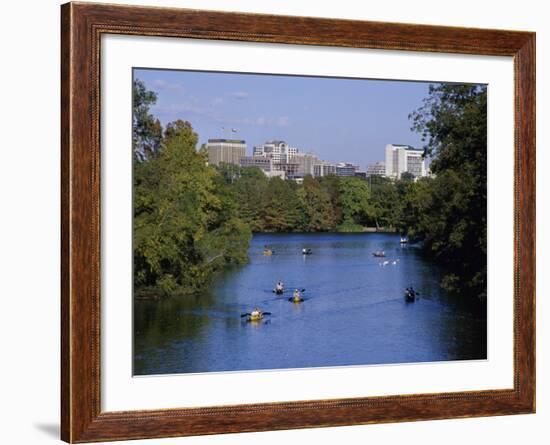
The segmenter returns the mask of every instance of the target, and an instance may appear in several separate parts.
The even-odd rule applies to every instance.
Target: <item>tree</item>
[[[248,243],[251,235],[248,227],[238,218],[237,207],[218,172],[207,164],[207,157],[204,151],[197,152],[195,148],[198,139],[188,122],[179,120],[167,126],[161,147],[154,157],[135,164],[134,186],[134,282],[137,290],[153,287],[166,294],[176,291],[193,292],[202,289],[209,281],[213,273],[225,264],[246,262]]]
[[[159,120],[149,113],[150,106],[155,104],[157,100],[157,94],[151,91],[147,90],[145,84],[139,79],[133,80],[133,117],[132,121],[133,129],[133,136],[132,140],[133,146],[134,159],[141,162],[157,153],[159,149],[162,137],[162,127]]]
[[[339,230],[344,231],[361,231],[364,224],[366,224],[372,211],[370,204],[370,191],[367,182],[357,177],[341,177],[339,181],[339,191],[342,208],[342,221]]]
[[[297,195],[300,201],[304,214],[303,226],[304,230],[310,232],[329,231],[334,229],[336,224],[330,197],[327,191],[322,188],[317,180],[310,176],[304,178],[303,186],[297,190]]]
[[[231,189],[238,204],[239,212],[240,217],[247,223],[253,232],[259,232],[264,230],[264,222],[262,218],[262,214],[265,203],[264,197],[269,185],[269,180],[259,168],[253,167],[240,168],[238,179],[231,182],[231,173],[223,174],[227,181],[231,184]]]
[[[285,181],[278,177],[274,177],[269,180],[268,186],[262,199],[264,203],[261,208],[260,219],[263,223],[262,231],[271,232],[285,232],[300,231],[303,226],[303,210],[299,199],[296,194],[296,183],[289,181]]]
[[[414,129],[421,133],[425,142],[425,155],[432,157],[431,169],[437,177],[429,183],[429,191],[423,191],[422,205],[416,203],[417,210],[423,210],[416,223],[413,219],[407,223],[409,231],[424,240],[425,249],[447,266],[448,272],[443,280],[443,285],[453,292],[478,296],[484,300],[486,296],[486,281],[487,165],[487,87],[480,85],[463,85],[441,84],[430,86],[429,95],[420,109],[411,114]],[[416,199],[412,195],[410,206],[414,208]]]
[[[370,202],[369,221],[375,225],[377,229],[383,228],[393,228],[398,224],[400,212],[399,211],[400,202],[395,184],[389,179],[385,177],[375,176],[369,177],[370,197]]]

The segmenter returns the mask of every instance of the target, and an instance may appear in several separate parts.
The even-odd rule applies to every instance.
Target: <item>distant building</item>
[[[269,158],[257,156],[243,156],[240,160],[240,167],[256,167],[260,169],[265,172],[271,172],[273,169],[273,160]]]
[[[286,174],[285,171],[281,170],[274,170],[270,171],[264,171],[264,172],[268,178],[271,178],[278,177],[283,180],[287,179],[286,178]]]
[[[298,173],[296,174],[303,176],[309,175],[314,176],[314,166],[321,162],[314,154],[308,153],[302,153],[298,152],[290,156],[290,162],[299,164]]]
[[[423,177],[427,175],[426,167],[422,149],[415,148],[409,145],[388,144],[386,145],[385,176],[396,179],[400,179],[402,174],[406,172],[410,173],[416,178]]]
[[[282,179],[286,179],[286,174],[284,170],[276,170],[274,165],[273,159],[265,157],[257,156],[243,156],[240,161],[240,167],[255,167],[260,169],[266,176],[270,178],[274,177],[278,177]]]
[[[264,145],[254,146],[253,151],[253,156],[258,156],[271,158],[276,163],[285,162],[289,162],[291,157],[292,156],[298,153],[298,148],[292,147],[284,141],[276,140],[268,141],[263,144]]]
[[[376,162],[376,163],[368,165],[366,169],[366,176],[385,176],[386,174],[386,170],[385,163],[383,162]]]
[[[208,157],[208,161],[210,165],[218,166],[223,163],[235,164],[239,165],[241,158],[246,155],[246,142],[243,140],[219,139],[209,139],[207,145]]]
[[[355,176],[355,172],[359,169],[359,167],[350,163],[339,163],[337,164],[336,165],[336,175],[339,176]]]
[[[367,175],[368,174],[364,171],[356,171],[354,175],[356,177],[357,177],[361,178],[366,179]]]
[[[313,176],[316,177],[322,177],[330,175],[336,175],[336,166],[327,162],[323,161],[322,160],[319,164],[315,164],[313,167],[313,172],[314,170]]]
[[[277,171],[284,171],[286,179],[294,179],[301,176],[299,172],[300,165],[298,163],[290,162],[281,162],[277,163],[274,163],[274,169]]]

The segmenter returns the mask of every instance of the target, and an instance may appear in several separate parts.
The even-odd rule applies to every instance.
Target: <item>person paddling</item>
[[[257,308],[252,309],[254,310],[250,313],[250,318],[254,320],[255,319],[259,319],[262,317],[262,313],[259,308],[255,307]]]
[[[297,289],[295,289],[293,293],[293,297],[289,300],[296,303],[303,301],[302,297],[301,296],[301,292]]]

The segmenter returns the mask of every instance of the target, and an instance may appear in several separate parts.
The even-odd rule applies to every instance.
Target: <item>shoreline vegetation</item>
[[[208,286],[214,274],[228,266],[246,263],[249,244],[253,233],[316,232],[394,232],[407,235],[411,241],[420,241],[424,252],[439,262],[447,271],[440,285],[458,297],[486,301],[486,87],[477,85],[455,85],[439,84],[431,87],[423,105],[409,116],[414,130],[422,134],[425,145],[425,155],[430,158],[433,176],[416,180],[406,172],[399,181],[373,175],[369,178],[328,176],[319,178],[306,176],[301,184],[276,178],[269,179],[257,168],[226,164],[216,167],[208,165],[206,147],[197,150],[198,137],[189,122],[180,119],[163,127],[148,109],[156,102],[156,93],[147,90],[143,82],[137,79],[133,82],[134,298],[160,298],[173,294],[194,294]]]

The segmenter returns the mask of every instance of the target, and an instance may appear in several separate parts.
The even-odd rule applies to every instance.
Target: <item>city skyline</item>
[[[180,118],[189,121],[199,136],[199,145],[207,143],[208,139],[221,138],[246,140],[248,156],[255,146],[270,140],[283,140],[305,152],[314,152],[321,158],[330,162],[354,162],[363,170],[370,164],[384,160],[384,148],[389,142],[422,147],[421,136],[410,130],[409,113],[420,107],[428,92],[429,83],[425,82],[294,76],[261,74],[227,73],[170,70],[134,69],[134,78],[142,80],[148,89],[158,94],[157,102],[150,110],[164,125]]]

